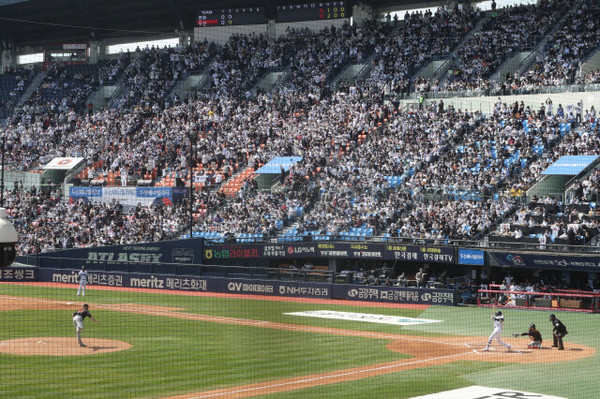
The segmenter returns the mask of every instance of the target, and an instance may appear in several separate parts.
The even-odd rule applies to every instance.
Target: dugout
[[[480,289],[478,292],[478,298],[477,302],[478,306],[487,307],[498,307],[545,310],[564,310],[577,312],[594,313],[600,312],[600,292],[587,291],[570,289],[555,289],[551,290],[545,286],[540,289],[534,291],[516,290],[504,290],[498,284],[490,285],[488,289]]]

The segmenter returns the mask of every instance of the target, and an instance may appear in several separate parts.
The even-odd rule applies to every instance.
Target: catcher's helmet
[[[531,323],[530,326],[530,328],[535,329],[536,327],[534,323]]]
[[[502,311],[497,311],[496,314],[496,316],[501,316],[502,315]]]

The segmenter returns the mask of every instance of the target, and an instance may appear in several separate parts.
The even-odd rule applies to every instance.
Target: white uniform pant
[[[77,294],[78,295],[83,294],[81,295],[85,296],[85,291],[87,283],[86,281],[81,281],[79,285],[79,288]]]
[[[489,347],[494,339],[501,345],[505,347],[506,348],[510,348],[511,346],[503,341],[502,341],[500,337],[502,332],[502,328],[495,328],[491,335],[489,337],[487,346]]]
[[[536,348],[541,349],[541,341],[533,340],[528,344],[528,348]]]

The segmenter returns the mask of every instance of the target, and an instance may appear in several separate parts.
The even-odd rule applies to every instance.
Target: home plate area
[[[441,356],[453,355],[451,360],[492,361],[511,363],[536,363],[565,362],[584,358],[594,354],[596,350],[587,346],[571,343],[565,344],[565,351],[559,351],[548,346],[541,349],[531,349],[526,347],[530,340],[509,337],[504,341],[513,347],[510,352],[500,345],[493,343],[490,351],[483,351],[487,342],[487,337],[464,336],[460,337],[430,337],[402,336],[386,347],[390,350],[423,358],[437,358]]]
[[[495,343],[492,344],[489,351],[483,351],[486,345],[487,340],[480,337],[470,337],[473,339],[463,339],[463,345],[467,350],[471,350],[471,354],[466,356],[470,360],[495,361],[502,362],[527,363],[565,362],[584,358],[593,355],[596,350],[588,346],[571,343],[565,344],[565,351],[559,351],[555,348],[550,347],[551,343],[547,344],[546,346],[542,345],[542,349],[535,349],[526,347],[530,340],[515,338],[506,338],[505,342],[512,346],[510,351],[503,347]],[[450,340],[458,340],[461,338],[453,338]]]
[[[513,355],[520,355],[534,351],[528,348],[526,350],[513,347],[509,350],[503,347],[497,347],[491,346],[487,352],[483,350],[486,346],[485,344],[481,344],[465,343],[464,345],[475,353],[482,354],[488,354],[492,352],[498,352],[498,354]]]

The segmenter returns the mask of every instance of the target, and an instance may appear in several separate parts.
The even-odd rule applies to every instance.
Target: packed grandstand
[[[19,254],[36,254],[66,248],[150,242],[191,236],[243,242],[269,240],[398,240],[446,243],[454,240],[485,243],[524,242],[546,245],[595,245],[598,232],[597,200],[600,171],[593,169],[558,195],[529,196],[525,193],[543,178],[542,172],[563,156],[600,154],[596,109],[574,97],[572,104],[552,104],[552,94],[537,108],[503,100],[502,96],[517,93],[558,93],[598,82],[599,71],[581,72],[580,65],[598,50],[600,4],[590,0],[571,2],[540,0],[537,5],[515,6],[488,12],[465,6],[409,14],[400,20],[373,13],[362,22],[313,30],[306,28],[290,29],[277,38],[255,33],[233,35],[225,44],[197,40],[186,46],[141,48],[109,56],[94,64],[49,63],[31,68],[8,67],[0,77],[0,117],[4,118],[5,170],[42,172],[45,164],[58,157],[83,157],[85,164],[68,182],[45,181],[29,187],[18,181],[5,188],[4,204],[19,234]],[[69,198],[65,186],[138,186],[193,188],[193,195],[183,194],[178,202],[128,206]],[[441,94],[448,96],[482,94],[498,97],[491,113],[445,105]],[[257,184],[256,171],[277,157],[295,157],[299,160],[279,173],[268,187]],[[515,72],[501,77],[496,74],[515,53],[526,49],[535,54]],[[183,78],[202,72],[209,78],[205,84],[180,96],[176,90]],[[89,98],[109,84],[120,87],[106,107],[94,108]],[[426,78],[420,74],[429,62],[443,58],[449,61],[442,72]],[[267,90],[258,84],[269,71],[285,71],[284,78]],[[338,79],[349,65],[365,63],[364,73],[346,81]]]

